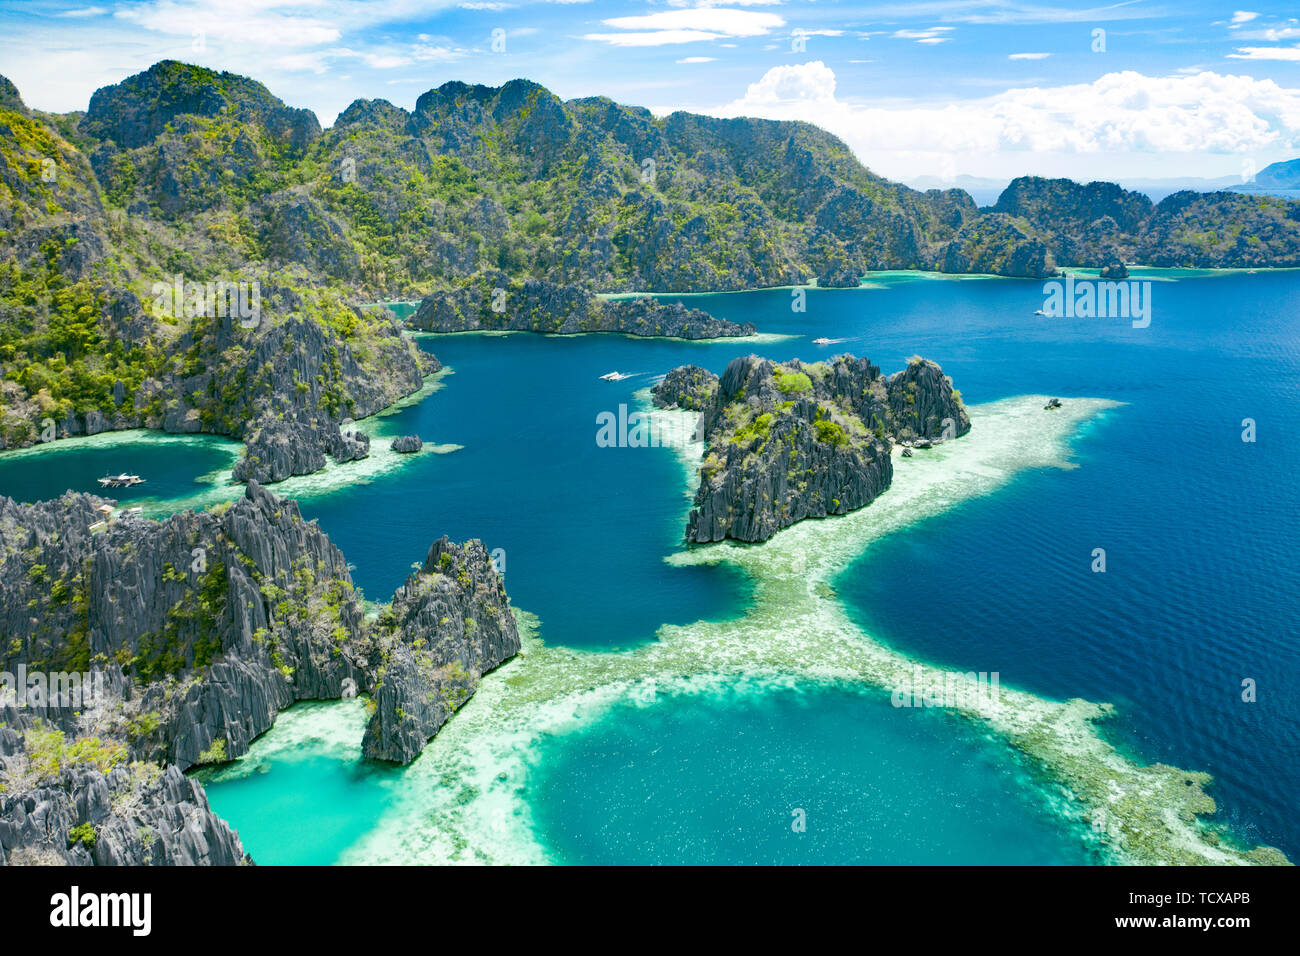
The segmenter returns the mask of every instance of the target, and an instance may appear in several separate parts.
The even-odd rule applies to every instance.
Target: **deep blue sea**
[[[1300,571],[1291,553],[1300,525],[1300,448],[1295,439],[1300,380],[1300,272],[1200,275],[1153,272],[1151,324],[1136,330],[1127,319],[1044,318],[1041,282],[889,276],[862,290],[809,290],[804,312],[792,311],[790,289],[682,298],[721,316],[801,338],[761,344],[636,340],[619,336],[427,336],[419,342],[453,370],[437,393],[393,417],[394,428],[463,449],[417,457],[389,475],[299,501],[347,555],[368,597],[384,600],[439,534],[478,538],[503,551],[512,603],[538,615],[546,642],[610,650],[650,641],[660,624],[740,617],[750,597],[748,582],[734,570],[664,564],[679,547],[686,506],[680,466],[667,449],[597,448],[595,422],[676,365],[692,362],[720,372],[736,354],[811,360],[850,350],[892,372],[916,352],[940,362],[971,405],[1027,393],[1122,401],[1074,442],[1076,468],[1028,472],[1002,489],[877,543],[835,585],[866,631],[912,656],[966,670],[999,671],[1003,683],[1054,698],[1084,697],[1117,705],[1105,732],[1134,759],[1211,772],[1220,815],[1245,841],[1271,843],[1300,861]],[[1079,862],[1078,840],[1054,832],[1041,800],[1005,755],[938,722],[905,730],[849,691],[820,689],[803,696],[667,700],[658,708],[615,708],[591,728],[547,742],[529,797],[544,843],[563,861],[709,862],[838,860]],[[146,470],[141,457],[101,446],[77,450],[75,469],[53,448],[46,472],[0,454],[0,492],[31,500],[74,486],[91,492],[98,473]],[[244,837],[252,854],[282,859],[273,824],[278,789],[309,787],[311,775],[340,772],[318,760],[312,772],[262,774],[229,802],[217,783],[209,796],[234,824],[261,813]],[[875,769],[892,754],[901,770],[944,765],[940,801],[884,784]],[[792,844],[787,820],[754,815],[796,798],[823,810],[815,838]],[[997,833],[1020,835],[1032,848],[990,850],[974,822],[986,816]],[[212,468],[188,445],[170,467],[198,475]],[[855,780],[877,797],[871,808],[855,802]],[[744,837],[719,846],[718,828],[733,828]],[[1095,548],[1105,549],[1106,573],[1091,571]],[[1256,421],[1257,441],[1241,441],[1246,418]],[[633,376],[615,384],[597,378],[615,369]],[[1244,680],[1254,681],[1257,700],[1242,702]],[[811,344],[818,336],[845,340],[828,348]],[[981,818],[959,810],[995,803]],[[376,813],[365,795],[354,815]]]

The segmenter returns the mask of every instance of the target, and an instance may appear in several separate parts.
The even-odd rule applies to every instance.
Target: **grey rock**
[[[419,452],[422,448],[423,443],[418,435],[405,435],[397,438],[392,441],[390,445],[391,450],[400,453],[412,453]]]
[[[651,393],[659,407],[699,408],[707,450],[685,536],[692,543],[726,540],[762,541],[804,518],[844,514],[868,505],[892,482],[891,440],[931,443],[966,433],[971,424],[959,397],[938,365],[918,359],[888,380],[867,360],[845,355],[810,365],[794,360],[781,366],[754,355],[733,360],[719,379],[696,367],[675,368]]]
[[[716,318],[703,311],[686,307],[680,302],[665,303],[650,297],[612,300],[603,299],[582,287],[534,279],[512,282],[503,275],[486,275],[450,290],[441,290],[428,295],[408,322],[411,327],[422,331],[447,332],[487,330],[528,331],[562,334],[594,332],[615,332],[646,337],[710,338],[754,335],[755,329],[751,323],[738,324]]]
[[[502,582],[481,542],[473,539],[460,547],[444,537],[433,544],[420,571],[413,573],[396,593],[390,611],[381,616],[378,643],[382,659],[373,698],[376,706],[363,739],[363,752],[369,757],[400,763],[410,763],[451,715],[475,692],[481,676],[520,651],[520,639]]]

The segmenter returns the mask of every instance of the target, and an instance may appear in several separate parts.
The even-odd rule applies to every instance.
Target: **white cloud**
[[[942,43],[952,38],[942,35],[951,31],[954,27],[939,26],[920,30],[906,29],[896,30],[891,36],[896,39],[910,39],[922,44],[931,44]]]
[[[600,41],[617,46],[653,46],[686,43],[726,38],[763,36],[786,24],[784,19],[776,14],[746,10],[699,7],[695,8],[665,11],[644,15],[609,18],[601,22],[606,26],[629,33],[593,33],[584,35],[584,39]]]
[[[1009,60],[1041,60],[1049,57],[1053,54],[1046,52],[1026,52],[1022,53],[1015,53],[1008,56]]]
[[[154,32],[183,37],[203,37],[205,42],[229,41],[246,43],[255,37],[260,45],[278,47],[308,47],[337,42],[343,34],[341,28],[330,20],[281,10],[272,2],[246,2],[223,5],[202,0],[158,0],[135,7],[121,7],[115,13],[116,17]]]
[[[1135,0],[1121,0],[1090,8],[1054,8],[1039,3],[1014,0],[906,0],[906,2],[873,6],[861,11],[877,20],[889,21],[911,17],[932,17],[949,22],[1000,25],[1092,22],[1099,20],[1121,20],[1150,18],[1163,15],[1159,8],[1142,6]]]
[[[781,17],[775,14],[742,10],[709,8],[697,8],[685,10],[668,11],[645,15],[609,18],[602,21],[605,25],[618,29],[637,30],[656,30],[693,29],[713,31],[739,37],[763,35],[772,29],[783,26],[785,22]]]
[[[84,8],[69,10],[55,14],[56,17],[63,18],[83,18],[103,16],[109,12],[105,7],[92,6]]]
[[[274,59],[274,65],[280,69],[293,72],[309,71],[319,74],[326,72],[334,61],[357,60],[374,70],[388,70],[400,68],[419,62],[449,62],[461,59],[468,54],[467,50],[431,42],[429,37],[422,35],[418,39],[423,41],[412,46],[358,50],[342,47],[288,54]]]
[[[1261,31],[1259,36],[1255,36],[1244,32],[1235,36],[1239,39],[1245,38],[1266,40],[1272,42],[1276,42],[1300,37],[1300,28],[1294,27],[1284,27],[1282,28],[1271,28]]]
[[[1241,11],[1236,11],[1230,21],[1232,25],[1239,25],[1256,19],[1259,15],[1257,12]]]
[[[346,34],[384,23],[395,23],[428,17],[439,10],[457,7],[459,0],[386,0],[382,3],[353,0],[148,0],[134,5],[118,5],[113,18],[159,34],[189,38],[201,32],[208,43],[227,42],[246,48],[278,47],[301,48],[336,43]]]
[[[1107,74],[1090,83],[1044,88],[1011,89],[991,97],[932,106],[864,106],[837,99],[835,73],[821,61],[770,68],[741,98],[714,111],[715,115],[807,120],[842,137],[869,166],[898,175],[914,175],[926,166],[936,168],[958,157],[1023,156],[1024,152],[1073,156],[1081,169],[1095,164],[1092,154],[1238,153],[1300,148],[1300,89],[1285,89],[1273,81],[1206,72],[1188,76],[1151,77],[1130,71]]]
[[[609,43],[614,46],[635,47],[670,45],[704,41],[724,38],[724,34],[711,33],[703,31],[683,30],[659,30],[661,31],[611,34],[607,33],[595,33],[583,35],[583,39]]]
[[[1238,48],[1238,52],[1227,54],[1228,58],[1254,60],[1300,61],[1300,46],[1293,47],[1250,47]]]
[[[675,60],[676,64],[698,64],[710,62],[714,62],[716,58],[705,56],[690,56]]]

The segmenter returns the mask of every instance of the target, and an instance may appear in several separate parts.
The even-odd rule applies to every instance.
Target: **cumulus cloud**
[[[1048,88],[1011,89],[997,95],[958,104],[896,107],[859,105],[837,98],[835,72],[819,60],[806,64],[773,67],[747,89],[745,96],[714,111],[716,115],[808,120],[842,137],[869,166],[898,175],[915,173],[916,160],[937,169],[950,165],[953,156],[978,157],[1031,153],[1068,154],[1083,157],[1091,154],[1248,153],[1280,148],[1300,148],[1300,89],[1285,89],[1273,81],[1209,72],[1156,78],[1130,71],[1105,74],[1093,82]]]

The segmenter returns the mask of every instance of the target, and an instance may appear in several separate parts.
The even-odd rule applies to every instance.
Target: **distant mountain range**
[[[1126,189],[1142,193],[1156,203],[1179,191],[1210,192],[1229,190],[1250,194],[1267,194],[1295,200],[1300,199],[1300,159],[1273,163],[1245,183],[1240,176],[1226,176],[1215,178],[1193,178],[1121,179],[1116,182]],[[935,176],[922,176],[907,181],[907,185],[919,190],[960,188],[969,194],[981,208],[993,206],[1009,184],[1011,180],[965,175],[959,175],[948,181]]]
[[[853,287],[871,270],[913,269],[1042,278],[1064,266],[1300,267],[1300,204],[1260,193],[1182,191],[1158,203],[1118,185],[1023,177],[1009,183],[983,207],[962,188],[916,190],[873,174],[837,137],[808,123],[674,113],[663,118],[600,96],[564,101],[537,83],[515,79],[497,88],[450,81],[421,95],[410,111],[383,100],[356,100],[325,130],[311,111],[290,107],[255,80],[169,60],[95,92],[85,113],[53,114],[27,108],[14,84],[0,77],[0,441],[0,447],[32,444],[51,420],[60,435],[139,426],[248,438],[262,421],[302,426],[336,449],[338,422],[376,411],[417,387],[430,366],[384,313],[358,308],[362,303],[503,290],[502,309],[529,280],[547,282],[547,301],[585,301],[579,293],[716,291],[800,284]],[[191,307],[189,286],[219,282],[260,283],[260,315],[253,320]],[[557,315],[513,317],[528,328],[548,329]],[[460,313],[499,312],[494,301]]]

